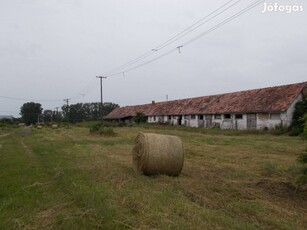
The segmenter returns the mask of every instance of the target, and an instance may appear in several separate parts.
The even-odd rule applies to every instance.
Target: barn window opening
[[[221,119],[221,114],[215,114],[214,117],[214,119]]]
[[[272,113],[271,115],[270,113],[270,118],[273,120],[279,120],[280,118],[280,114],[278,113]]]
[[[168,119],[171,120],[172,118],[172,116],[168,116]]]
[[[235,119],[243,119],[243,114],[236,114],[235,117]]]
[[[231,119],[231,114],[224,114],[224,119]]]
[[[202,120],[203,120],[203,115],[199,115],[199,119]]]
[[[191,115],[191,119],[195,119],[197,117],[195,115]]]

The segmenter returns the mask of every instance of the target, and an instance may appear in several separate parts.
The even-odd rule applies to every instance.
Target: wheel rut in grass
[[[24,152],[27,157],[31,158],[35,158],[35,155],[33,151],[25,144],[23,140],[20,141],[20,142],[22,146],[25,151]]]

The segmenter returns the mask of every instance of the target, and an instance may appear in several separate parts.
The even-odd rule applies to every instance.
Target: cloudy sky
[[[104,101],[114,102],[122,106],[149,103],[153,100],[163,102],[168,94],[169,100],[216,94],[307,81],[307,1],[301,0],[265,1],[243,14],[225,24],[220,24],[258,0],[255,0],[140,0],[0,0],[0,114],[18,116],[21,105],[29,100],[41,103],[44,109],[54,109],[63,105],[65,98],[71,98],[70,103],[100,101],[99,79],[95,79],[97,75],[110,76],[103,81]],[[277,11],[263,12],[265,5],[277,4]],[[290,5],[292,12],[281,11]],[[149,55],[138,59],[144,54]],[[120,74],[112,76],[113,72]],[[127,63],[123,68],[118,68]]]

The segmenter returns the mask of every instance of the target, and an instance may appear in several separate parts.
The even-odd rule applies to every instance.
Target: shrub
[[[300,154],[298,158],[297,159],[298,162],[302,164],[302,166],[301,175],[298,177],[297,182],[298,185],[302,185],[307,184],[307,147],[304,152]]]
[[[301,120],[303,123],[304,124],[303,131],[302,135],[301,135],[304,140],[307,140],[307,114],[305,114],[301,119]]]
[[[108,136],[112,137],[118,135],[114,132],[113,128],[111,128],[103,127],[103,128],[99,130],[99,134],[101,135]]]
[[[98,123],[95,124],[90,127],[90,133],[95,134],[97,134],[112,137],[110,136],[115,136],[117,135],[115,131],[114,131],[112,127],[105,127],[104,124]]]
[[[295,126],[291,127],[291,128],[289,132],[289,135],[292,136],[296,136],[300,135],[302,131],[301,132],[301,128]]]
[[[281,124],[280,125],[276,125],[270,132],[272,133],[270,134],[277,135],[281,135],[285,134],[289,131],[286,127]]]
[[[99,123],[95,123],[97,124],[93,124],[90,128],[90,133],[98,133],[101,127],[101,124]]]
[[[304,98],[304,99],[296,104],[294,113],[293,114],[293,121],[291,127],[292,129],[296,129],[296,133],[300,134],[303,133],[304,125],[306,118],[304,121],[304,117],[306,117],[307,111],[307,98]]]
[[[304,152],[300,154],[298,158],[297,159],[298,162],[302,164],[302,166],[301,175],[298,177],[297,182],[298,185],[302,185],[307,184],[307,147]],[[304,122],[304,127],[303,131],[302,136],[303,139],[307,140],[307,114],[305,114],[303,118]]]
[[[141,112],[137,112],[135,117],[134,118],[134,122],[137,123],[145,123],[147,119],[146,120],[145,114]]]

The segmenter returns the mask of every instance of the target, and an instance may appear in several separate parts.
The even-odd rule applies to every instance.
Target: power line
[[[177,47],[159,56],[144,63],[143,63],[131,68],[124,71],[125,73],[128,72],[133,71],[131,70],[137,69],[143,66],[151,63],[157,60],[174,52],[175,51],[177,51]],[[122,74],[122,72],[118,72],[113,74],[112,74],[107,77],[111,77]]]
[[[156,47],[150,51],[131,61],[121,66],[120,70],[130,65],[143,59],[152,54],[156,53],[156,52],[184,36],[189,33],[193,31],[210,20],[216,17],[230,8],[242,0],[239,0],[227,7],[223,9],[223,8],[234,0],[231,0],[226,3],[208,15],[204,17],[192,25]],[[124,73],[134,70],[151,63],[176,51],[179,47],[181,48],[188,45],[193,42],[203,37],[226,24],[231,21],[265,1],[266,0],[258,0],[252,4],[244,8],[244,9],[229,17],[225,20],[207,30],[188,41],[177,47],[172,49],[167,52],[147,61],[133,67],[124,69],[123,71],[111,73],[108,77],[112,77],[117,75],[121,75]],[[48,102],[62,101],[63,99],[31,99],[21,98],[6,96],[0,96],[0,98],[22,101],[37,101]],[[91,90],[87,84],[80,92],[79,95],[83,96]],[[222,9],[223,10],[206,21],[202,22],[205,19]],[[71,98],[63,100],[68,103]],[[80,96],[76,97],[72,97],[72,99],[80,98]],[[83,90],[87,90],[83,93],[82,95]]]
[[[175,37],[168,42],[167,42],[158,48],[159,50],[178,40],[183,37],[192,32],[201,26],[215,18],[226,11],[234,6],[240,2],[242,0],[239,0],[237,1],[223,10],[217,14],[193,28],[193,26],[189,27],[189,31],[188,29],[183,32],[180,33]],[[213,12],[206,17],[201,20],[203,20],[207,18],[217,11],[217,10]],[[229,3],[229,2],[227,3],[218,9],[218,10],[223,8],[223,7]]]
[[[112,69],[113,70],[104,73],[103,75],[111,76],[109,75],[132,64],[140,61],[154,54],[158,51],[162,49],[176,41],[181,38],[192,32],[198,28],[226,11],[241,1],[242,0],[237,0],[237,1],[220,12],[218,13],[217,12],[222,9],[229,4],[235,0],[230,0],[209,14],[202,18],[174,36],[162,43],[153,48],[149,51],[136,58],[131,60],[124,64]],[[214,15],[214,16],[204,22],[202,22],[204,20],[208,18],[213,15]],[[202,23],[196,27],[194,29],[193,27],[200,23],[201,21]],[[126,72],[127,71],[122,71],[122,73]],[[213,14],[217,13],[216,15]]]
[[[169,45],[180,39],[190,33],[194,31],[201,26],[215,18],[231,8],[240,2],[242,0],[238,0],[229,6],[229,4],[235,0],[230,0],[212,12],[191,25],[171,38],[152,49],[144,54],[118,67],[109,72],[108,77],[112,77],[120,75],[123,75],[127,72],[134,70],[151,63],[163,57],[168,55],[177,50],[181,53],[181,48],[198,39],[213,31],[249,10],[252,9],[249,7],[253,6],[252,8],[264,1],[265,0],[258,1],[249,6],[245,8],[241,11],[234,15],[228,18],[222,22],[194,38],[188,42],[169,51],[152,59],[130,68],[125,68],[144,59],[154,54]],[[89,88],[90,83],[84,87],[78,94],[79,95],[71,98],[76,99],[83,97],[95,87]],[[115,70],[120,70],[122,71],[115,72]],[[254,6],[252,5],[257,4]],[[208,19],[205,21],[203,20]]]
[[[143,66],[151,63],[159,59],[168,55],[177,50],[178,50],[178,47],[182,48],[199,39],[202,37],[203,37],[217,29],[231,21],[243,14],[252,9],[261,3],[265,1],[266,0],[259,0],[255,2],[248,6],[221,22],[202,33],[188,41],[188,42],[183,43],[182,45],[175,48],[157,57],[138,65],[125,70],[108,75],[108,77],[112,77],[115,76],[120,75],[124,72],[126,73],[139,68]]]
[[[210,29],[204,32],[190,40],[182,45],[182,46],[186,46],[191,43],[199,39],[215,30],[231,21],[245,13],[257,6],[261,3],[265,1],[266,0],[259,0],[255,2],[237,13],[223,21]]]
[[[12,100],[25,101],[62,101],[62,99],[33,99],[19,98],[7,96],[0,96],[0,98],[8,99]]]

